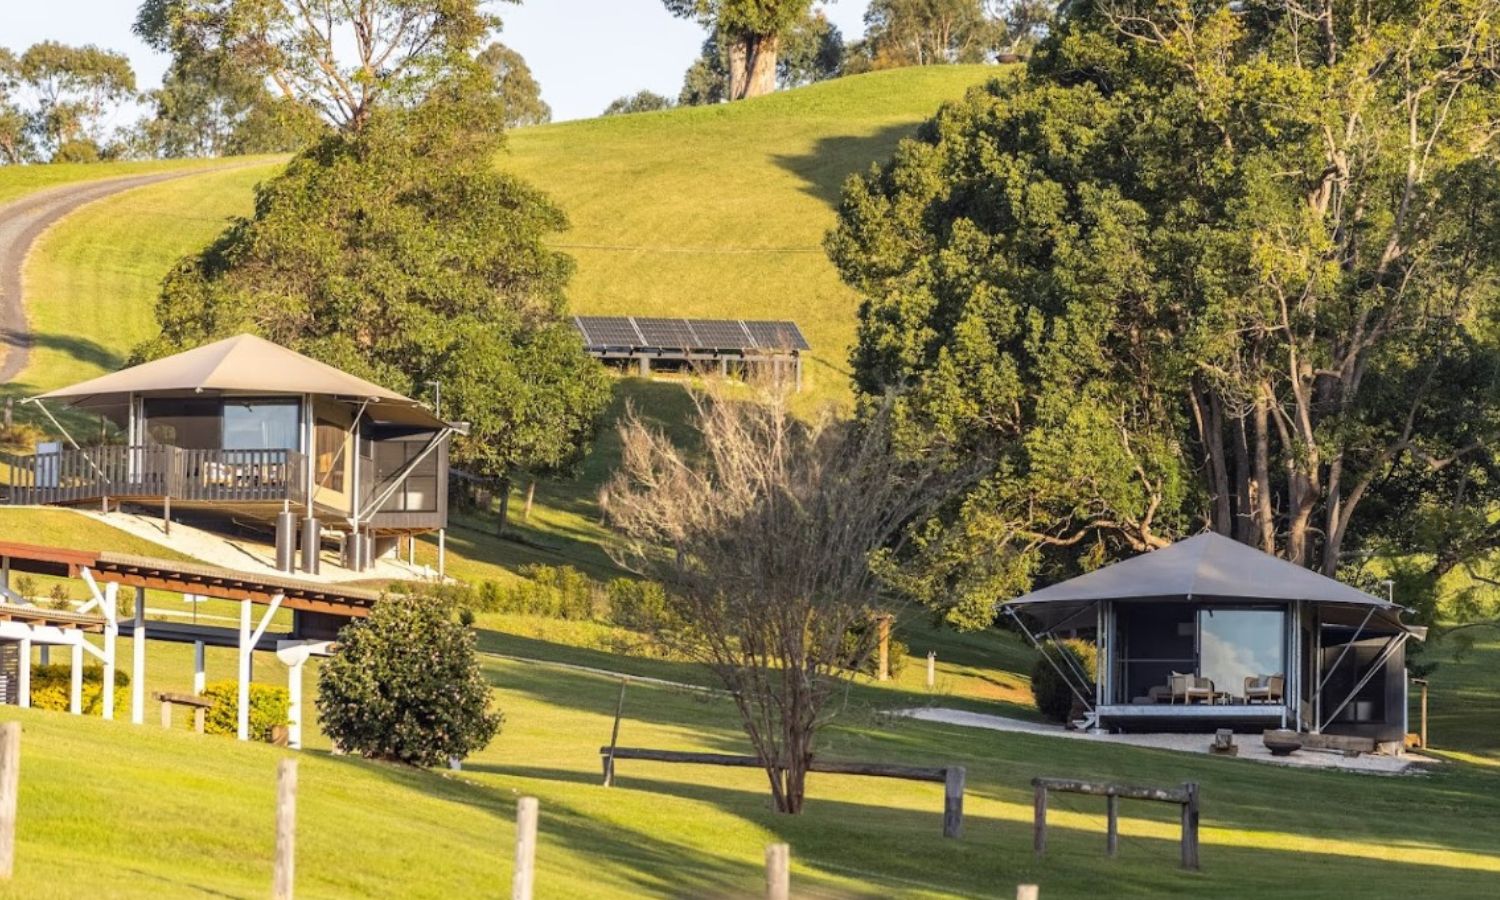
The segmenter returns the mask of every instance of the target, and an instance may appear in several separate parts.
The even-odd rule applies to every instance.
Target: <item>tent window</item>
[[[299,444],[300,402],[279,400],[275,401],[225,401],[223,408],[223,448],[229,450],[296,450]]]
[[[212,450],[221,448],[221,403],[215,400],[171,399],[146,399],[144,406],[148,444],[200,450]]]

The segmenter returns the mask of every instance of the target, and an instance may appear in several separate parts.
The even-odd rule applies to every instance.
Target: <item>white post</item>
[[[27,708],[31,707],[30,688],[32,646],[30,638],[22,638],[19,643],[19,658],[17,696],[18,705],[22,708]]]
[[[237,736],[239,740],[249,740],[249,709],[251,645],[251,602],[243,599],[241,609],[238,654]]]
[[[106,619],[104,635],[104,654],[101,690],[102,718],[109,722],[114,718],[116,662],[116,649],[119,626],[118,621],[118,582],[109,582],[104,587],[103,612]]]
[[[83,650],[80,643],[75,643],[71,646],[70,667],[70,689],[69,712],[75,715],[81,714],[82,708],[82,699]]]
[[[517,803],[516,837],[512,895],[512,900],[532,900],[535,881],[534,871],[538,813],[538,800],[533,797],[521,797]]]
[[[445,576],[445,559],[446,555],[445,544],[445,529],[438,529],[438,557],[437,568],[438,576],[441,581]]]
[[[935,651],[928,651],[927,658],[926,687],[929,689],[935,688],[935,669],[936,655]]]
[[[302,741],[303,696],[302,690],[304,658],[288,668],[288,746],[292,749],[302,749]]]
[[[16,820],[19,786],[21,722],[7,722],[0,726],[0,881],[8,881],[13,875],[15,848]]]
[[[202,696],[206,685],[205,678],[205,645],[203,641],[194,641],[194,665],[193,692],[195,696]]]
[[[135,590],[134,623],[132,643],[131,722],[137,726],[144,722],[144,706],[145,654],[147,635],[145,620],[145,589],[138,586]]]
[[[291,900],[294,892],[296,799],[297,783],[297,759],[281,759],[278,764],[277,797],[275,839],[275,855],[272,896],[276,900]]]
[[[766,862],[766,900],[790,900],[790,854],[789,845],[784,842],[767,845],[765,854]]]

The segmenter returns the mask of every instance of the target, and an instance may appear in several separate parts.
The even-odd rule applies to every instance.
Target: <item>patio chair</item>
[[[1283,699],[1285,677],[1281,674],[1246,677],[1244,684],[1244,692],[1247,703],[1280,703]]]
[[[1190,674],[1181,674],[1173,672],[1169,681],[1172,689],[1172,702],[1176,703],[1180,696],[1184,704],[1190,704],[1200,700],[1211,704],[1215,697],[1215,689],[1212,680],[1206,677]]]

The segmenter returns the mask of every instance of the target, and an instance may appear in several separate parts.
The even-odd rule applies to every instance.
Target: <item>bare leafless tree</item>
[[[805,422],[790,413],[785,392],[764,389],[759,402],[731,399],[714,386],[695,397],[700,445],[686,452],[631,412],[622,424],[623,462],[601,497],[606,516],[625,539],[616,557],[625,566],[664,584],[671,600],[661,634],[676,648],[710,668],[732,693],[748,736],[767,773],[778,811],[800,812],[817,730],[829,721],[838,686],[870,658],[875,628],[861,628],[881,606],[880,584],[871,566],[873,556],[897,550],[908,529],[966,476],[939,452],[901,453],[893,446],[890,409],[880,409],[856,422],[825,415]]]

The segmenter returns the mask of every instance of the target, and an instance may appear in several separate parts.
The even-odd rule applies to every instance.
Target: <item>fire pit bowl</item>
[[[1299,735],[1294,731],[1283,729],[1272,729],[1264,732],[1263,741],[1273,756],[1284,757],[1302,748],[1302,741]]]

